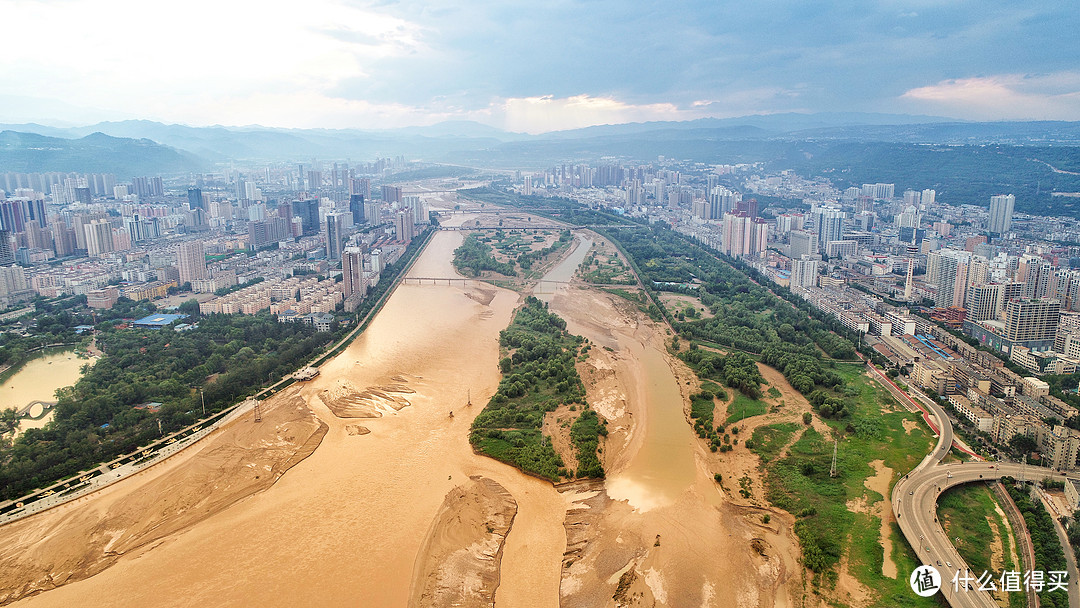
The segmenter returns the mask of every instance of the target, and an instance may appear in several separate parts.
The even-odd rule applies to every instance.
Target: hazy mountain
[[[564,131],[558,131],[536,136],[541,139],[559,139],[646,133],[656,131],[678,130],[685,131],[714,130],[728,130],[732,134],[740,132],[762,136],[772,136],[809,129],[822,129],[868,125],[901,125],[958,122],[954,119],[930,116],[848,112],[844,113],[787,113],[756,115],[728,118],[707,118],[685,121],[663,121],[602,125]]]
[[[939,117],[867,113],[788,113],[676,122],[653,122],[603,125],[536,135],[509,132],[473,121],[448,121],[428,126],[378,130],[344,129],[279,129],[255,125],[239,127],[195,127],[142,120],[105,122],[85,127],[64,128],[27,124],[8,129],[57,137],[78,138],[96,132],[122,138],[149,139],[210,161],[255,160],[365,159],[402,154],[423,160],[451,160],[461,152],[486,154],[500,150],[512,150],[516,156],[543,163],[597,153],[635,156],[630,151],[651,148],[650,142],[684,140],[692,141],[825,140],[876,142],[972,144],[1080,144],[1080,122],[964,122]],[[692,149],[696,146],[679,145],[678,149]]]
[[[146,139],[117,138],[98,132],[76,139],[69,139],[5,130],[0,133],[0,171],[27,172],[73,171],[115,173],[121,180],[137,175],[150,175],[202,170],[206,167],[204,161],[192,155]]]

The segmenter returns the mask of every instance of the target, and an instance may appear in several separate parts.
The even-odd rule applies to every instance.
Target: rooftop
[[[187,318],[187,315],[181,314],[153,314],[133,322],[134,326],[138,327],[159,328],[164,327],[177,320]]]

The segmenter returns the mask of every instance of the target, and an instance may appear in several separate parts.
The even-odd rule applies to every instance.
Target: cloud
[[[1052,74],[1034,75],[1010,74],[945,80],[932,85],[910,89],[901,96],[903,100],[931,111],[942,112],[962,118],[986,120],[1016,119],[1059,120],[1080,120],[1080,72],[1060,72]]]
[[[1063,74],[1075,69],[1075,32],[1080,30],[1080,14],[1069,0],[987,5],[973,0],[882,0],[872,3],[816,3],[770,0],[767,5],[696,0],[666,5],[624,0],[552,0],[541,9],[523,0],[310,0],[301,6],[287,0],[188,0],[181,4],[135,0],[0,0],[5,29],[0,68],[3,95],[67,102],[40,105],[61,122],[124,117],[207,124],[265,124],[273,126],[380,126],[382,120],[395,124],[428,124],[444,117],[473,118],[497,126],[532,131],[636,120],[663,120],[798,111],[886,111],[905,108],[985,116],[1072,116],[1071,89],[1041,90],[1038,77],[988,77],[984,74]],[[18,114],[40,116],[31,103],[21,108],[0,106],[0,123]],[[964,91],[978,85],[984,90],[964,97]]]
[[[506,99],[493,108],[495,114],[502,114],[503,127],[511,131],[534,133],[577,128],[602,124],[672,120],[684,120],[689,113],[670,103],[663,103],[636,105],[622,102],[611,98],[593,97],[586,94],[569,97],[559,98],[548,96]]]

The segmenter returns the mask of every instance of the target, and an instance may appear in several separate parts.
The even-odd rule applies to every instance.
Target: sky
[[[855,111],[945,116],[968,120],[1080,120],[1080,10],[1073,0],[815,0],[644,2],[629,0],[552,0],[542,3],[511,0],[385,0],[372,3],[354,0],[185,0],[178,2],[135,0],[0,0],[0,122],[84,125],[106,120],[145,119],[192,125],[257,125],[296,128],[385,128],[426,125],[448,120],[473,120],[506,130],[535,133],[603,124],[792,112]]]

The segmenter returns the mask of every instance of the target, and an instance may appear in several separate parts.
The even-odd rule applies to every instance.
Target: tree
[[[1019,453],[1026,455],[1037,450],[1038,446],[1035,440],[1029,436],[1017,434],[1009,442],[1010,446]]]
[[[200,313],[200,309],[198,299],[192,298],[185,301],[177,307],[180,312],[189,316],[191,320],[197,319]]]

